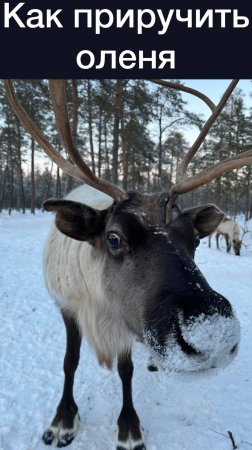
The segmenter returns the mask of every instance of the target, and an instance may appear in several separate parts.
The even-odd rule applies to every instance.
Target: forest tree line
[[[68,80],[66,86],[68,104],[73,137],[84,159],[96,175],[119,185],[126,190],[138,190],[149,192],[168,190],[174,181],[177,166],[189,148],[185,130],[193,126],[200,130],[204,122],[201,114],[196,114],[190,111],[190,101],[186,103],[180,91],[166,89],[143,80]],[[2,80],[0,82],[0,211],[7,208],[10,214],[13,209],[23,212],[29,208],[33,214],[36,208],[41,208],[44,200],[49,197],[63,197],[78,184],[75,180],[61,172],[44,154],[27,131],[23,128],[8,104]],[[252,110],[245,107],[243,95],[241,89],[236,89],[209,134],[198,154],[189,167],[190,173],[193,174],[224,159],[251,148],[252,144]],[[250,166],[223,175],[207,185],[183,196],[179,203],[192,205],[213,201],[231,215],[243,212],[247,218],[252,218],[252,169]],[[64,150],[61,146],[55,126],[46,80],[15,80],[14,85],[23,106],[51,143],[65,156]]]

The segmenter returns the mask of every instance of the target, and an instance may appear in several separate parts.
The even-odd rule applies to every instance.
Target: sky
[[[205,94],[216,104],[220,99],[225,90],[228,86],[231,80],[218,80],[212,79],[208,80],[192,79],[184,80],[180,80],[184,84],[190,87],[197,89]],[[252,106],[252,80],[240,80],[237,87],[241,89],[245,95],[244,99],[247,106]],[[207,106],[199,99],[189,94],[183,94],[185,99],[189,102],[190,107],[195,108],[195,110],[204,114],[208,114],[209,110]]]
[[[231,80],[221,79],[212,79],[208,80],[196,79],[185,79],[180,81],[185,85],[200,91],[206,95],[216,104],[220,101],[221,97],[227,88]],[[201,100],[194,96],[183,92],[183,99],[188,102],[188,109],[196,113],[201,113],[206,121],[210,114],[210,110],[206,104]],[[243,91],[245,104],[247,108],[252,108],[252,80],[240,80],[237,87]],[[197,136],[199,130],[192,128],[185,128],[185,133],[187,141],[192,144]]]

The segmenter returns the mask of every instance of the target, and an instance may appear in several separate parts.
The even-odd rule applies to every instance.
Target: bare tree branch
[[[193,95],[199,98],[206,103],[209,108],[210,108],[213,112],[215,108],[215,104],[206,95],[199,91],[181,84],[179,83],[171,82],[164,80],[150,79],[151,82],[165,87],[167,88],[171,88],[173,89],[182,91]]]

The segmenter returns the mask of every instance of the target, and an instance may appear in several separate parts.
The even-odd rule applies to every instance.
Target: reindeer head
[[[235,254],[235,255],[240,256],[240,252],[242,244],[242,240],[237,239],[233,239],[233,247]]]

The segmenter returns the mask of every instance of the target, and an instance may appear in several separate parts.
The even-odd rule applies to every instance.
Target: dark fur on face
[[[240,252],[242,244],[242,241],[240,240],[234,239],[233,242],[233,247],[235,254],[235,255],[240,256]]]

